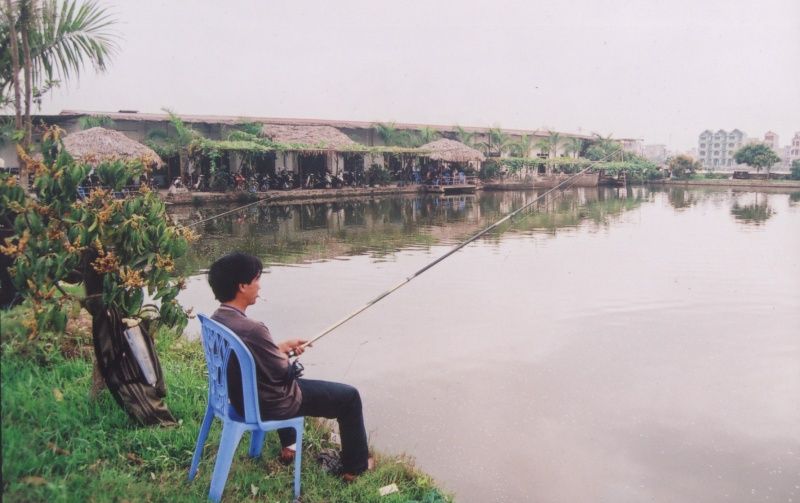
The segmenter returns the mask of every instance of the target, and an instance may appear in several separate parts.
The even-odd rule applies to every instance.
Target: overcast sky
[[[119,19],[120,50],[105,74],[84,73],[79,81],[54,92],[43,104],[45,114],[68,109],[115,111],[123,108],[155,113],[165,106],[179,113],[410,122],[450,125],[538,128],[639,138],[681,149],[696,146],[697,135],[704,129],[741,129],[752,138],[773,129],[784,146],[800,127],[800,0],[701,0],[447,1],[213,1],[99,0]]]

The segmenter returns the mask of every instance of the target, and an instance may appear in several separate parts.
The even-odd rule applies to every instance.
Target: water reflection
[[[479,195],[390,197],[357,201],[286,205],[256,205],[204,223],[196,228],[203,236],[180,266],[189,274],[207,266],[208,259],[235,249],[255,254],[269,264],[291,264],[366,254],[379,258],[406,248],[426,248],[439,244],[453,244],[470,236],[507,214],[531,202],[542,193],[534,191],[486,192]],[[556,193],[548,194],[528,210],[495,232],[493,240],[505,232],[522,233],[542,231],[554,232],[558,228],[573,227],[586,220],[598,225],[607,225],[613,217],[637,206],[649,197],[647,189],[641,188],[630,189],[573,189],[562,194]],[[172,213],[174,218],[185,224],[209,218],[225,211],[230,207],[209,206],[176,208]]]
[[[698,202],[698,194],[701,194],[696,190],[692,190],[682,187],[668,187],[667,190],[668,199],[671,206],[676,209],[683,209],[688,208],[694,205]]]
[[[739,199],[735,199],[731,208],[731,213],[737,221],[749,224],[761,225],[775,213],[768,202],[767,196],[756,193],[752,201],[743,203]]]

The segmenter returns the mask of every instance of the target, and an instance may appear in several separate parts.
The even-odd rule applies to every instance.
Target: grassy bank
[[[2,467],[3,501],[206,501],[220,430],[218,420],[211,432],[196,480],[190,484],[186,478],[206,400],[206,372],[200,344],[186,341],[163,329],[155,335],[169,392],[166,402],[181,425],[169,428],[136,427],[105,390],[96,399],[89,399],[92,377],[92,354],[86,322],[71,320],[65,334],[42,334],[30,341],[24,324],[29,315],[23,307],[2,313]],[[330,447],[328,429],[307,419],[303,456],[302,502],[417,502],[434,503],[449,501],[426,474],[419,472],[408,458],[376,455],[377,467],[349,486],[322,471],[315,461],[318,450]],[[292,501],[292,468],[277,463],[278,439],[270,432],[262,457],[253,460],[246,455],[250,437],[245,436],[232,466],[223,501]],[[381,498],[378,488],[395,482],[401,491]]]

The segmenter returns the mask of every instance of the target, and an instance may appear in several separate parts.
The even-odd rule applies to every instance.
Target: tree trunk
[[[23,123],[24,133],[22,145],[25,150],[28,150],[31,143],[32,129],[32,124],[30,116],[30,109],[32,93],[32,64],[30,50],[29,36],[35,8],[34,1],[21,1],[19,4],[19,21],[20,19],[19,34],[22,42],[23,64],[23,73],[25,84],[24,111],[24,118]],[[29,191],[29,172],[27,164],[20,160],[20,181],[25,191]]]
[[[15,129],[21,130],[23,126],[21,108],[21,92],[19,78],[20,69],[19,50],[16,26],[16,17],[10,0],[6,0],[5,5],[5,12],[9,28],[10,45],[12,66],[12,79],[14,90]]]
[[[125,327],[119,310],[113,306],[107,305],[102,301],[102,276],[94,271],[91,263],[96,257],[96,252],[91,251],[84,257],[83,268],[83,276],[87,297],[84,306],[92,316],[92,330],[97,369],[113,397],[131,418],[144,425],[159,425],[166,426],[178,423],[163,401],[166,391],[162,369],[155,350],[153,341],[146,331],[142,331],[142,341],[150,363],[155,373],[155,383],[149,380],[136,353],[136,347],[142,347],[132,343],[126,336]],[[102,387],[95,372],[91,393],[99,392]]]
[[[23,60],[24,68],[23,66],[25,85],[25,115],[24,119],[25,135],[23,141],[23,145],[27,150],[31,144],[32,138],[31,103],[32,95],[32,63],[30,51],[29,36],[29,29],[30,17],[33,13],[28,13],[28,22],[22,24],[20,32],[22,39]],[[27,185],[27,178],[25,182]]]
[[[6,0],[5,5],[5,13],[9,28],[10,45],[12,68],[12,79],[14,90],[15,130],[19,131],[23,130],[22,109],[21,99],[20,70],[18,36],[16,28],[16,24],[17,16],[14,15],[14,10],[10,0]],[[21,185],[27,194],[29,188],[27,182],[28,177],[26,168],[23,164],[22,158],[17,153],[18,166],[20,170],[20,179]]]

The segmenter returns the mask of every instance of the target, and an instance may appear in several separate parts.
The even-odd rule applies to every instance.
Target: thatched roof
[[[287,125],[265,124],[262,129],[262,135],[277,143],[303,145],[312,148],[317,148],[323,150],[334,150],[350,146],[356,145],[356,143],[343,133],[334,127],[323,125]]]
[[[449,139],[440,139],[424,145],[419,149],[432,151],[427,155],[430,159],[447,162],[461,162],[484,161],[485,157],[483,153],[460,142]]]
[[[104,161],[121,159],[122,160],[134,159],[143,161],[147,166],[164,165],[163,160],[150,148],[129,138],[120,132],[99,127],[95,127],[85,130],[69,134],[63,138],[64,147],[73,158],[92,165],[96,165]]]

